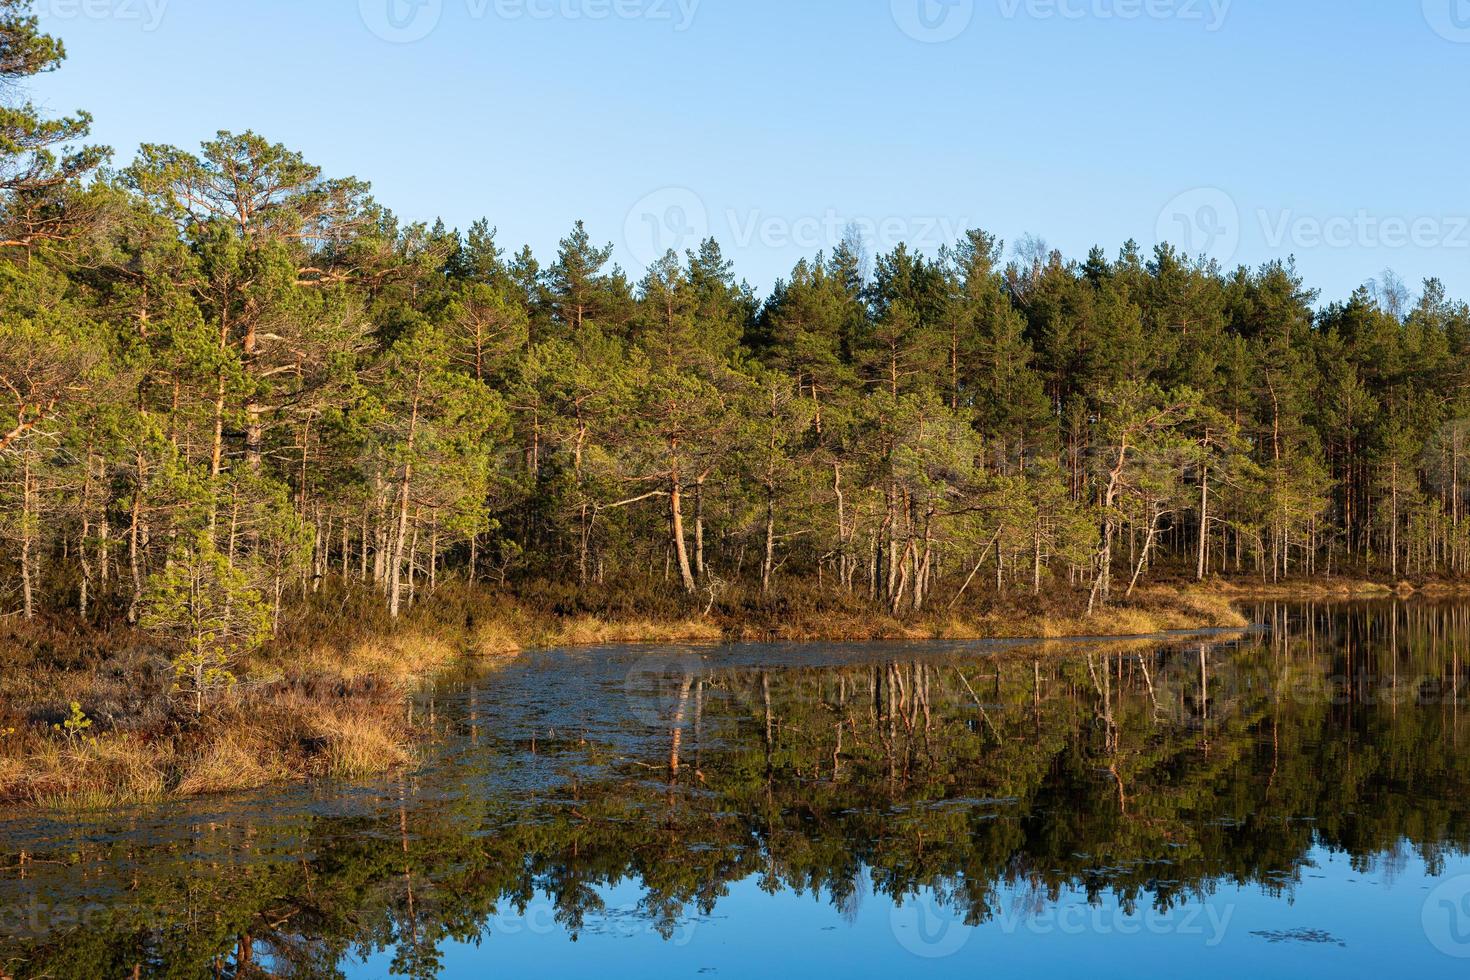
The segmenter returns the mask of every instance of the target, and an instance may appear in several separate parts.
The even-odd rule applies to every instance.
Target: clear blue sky
[[[1470,137],[1463,109],[1470,82],[1470,0],[248,0],[37,0],[44,26],[67,41],[69,64],[35,85],[37,99],[56,111],[87,108],[96,115],[96,136],[127,163],[141,141],[193,146],[219,129],[252,129],[301,151],[331,174],[367,178],[380,200],[408,221],[439,217],[458,227],[486,215],[508,248],[528,242],[545,260],[576,218],[585,218],[596,240],[615,241],[623,265],[638,269],[658,245],[686,245],[706,229],[722,240],[742,275],[762,289],[857,220],[881,249],[901,235],[930,251],[968,225],[983,227],[1013,243],[1027,232],[1077,258],[1096,242],[1112,253],[1130,236],[1150,248],[1163,228],[1198,249],[1252,264],[1294,252],[1307,279],[1335,299],[1389,266],[1411,284],[1439,275],[1454,294],[1470,298]]]

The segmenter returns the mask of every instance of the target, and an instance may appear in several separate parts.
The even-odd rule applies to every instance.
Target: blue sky
[[[193,146],[219,129],[252,129],[301,151],[329,173],[369,179],[378,198],[407,220],[442,218],[456,226],[486,215],[509,248],[528,242],[544,259],[578,217],[633,270],[662,248],[714,233],[752,283],[763,289],[854,221],[879,250],[904,237],[928,251],[978,225],[1013,243],[1029,233],[1078,258],[1094,243],[1113,251],[1129,237],[1150,248],[1160,235],[1235,264],[1295,254],[1306,278],[1334,299],[1390,267],[1411,284],[1432,275],[1470,299],[1470,135],[1462,110],[1470,76],[1470,0],[248,0],[36,0],[45,27],[68,43],[69,64],[34,85],[36,98],[57,112],[85,108],[96,115],[96,136],[127,162],[141,141]]]

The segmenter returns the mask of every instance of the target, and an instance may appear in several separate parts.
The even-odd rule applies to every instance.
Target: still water
[[[320,785],[86,817],[0,813],[0,977],[488,977],[1056,976],[1467,976],[1470,957],[1470,607],[1389,604],[1261,607],[1255,631],[1122,643],[627,647],[538,653],[489,673],[447,680],[414,707],[436,734],[419,770],[370,785]]]

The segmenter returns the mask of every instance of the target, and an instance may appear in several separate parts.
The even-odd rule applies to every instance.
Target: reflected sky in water
[[[539,653],[486,674],[446,680],[415,707],[434,737],[420,770],[368,785],[319,785],[85,817],[0,813],[0,976],[476,977],[501,972],[575,976],[973,975],[1069,970],[1097,977],[1190,971],[1207,976],[1462,975],[1470,964],[1470,764],[1465,757],[1470,609],[1381,603],[1346,607],[1262,607],[1258,632],[1127,642],[604,649]]]

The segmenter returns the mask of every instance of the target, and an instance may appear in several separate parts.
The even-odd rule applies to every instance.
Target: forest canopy
[[[742,281],[714,239],[631,272],[579,222],[550,257],[503,249],[489,220],[462,230],[397,220],[358,179],[326,174],[299,153],[252,132],[224,133],[196,148],[147,144],[124,166],[87,142],[88,116],[48,118],[23,98],[25,80],[62,62],[62,44],[40,32],[27,0],[0,0],[0,179],[0,611],[32,617],[48,609],[152,623],[186,591],[214,599],[208,628],[227,638],[260,633],[256,616],[339,578],[376,587],[394,616],[441,580],[660,581],[698,605],[737,585],[767,596],[798,578],[905,614],[987,592],[1076,588],[1096,608],[1164,567],[1196,579],[1222,573],[1274,577],[1349,569],[1392,576],[1464,573],[1470,558],[1464,519],[1470,310],[1429,279],[1416,300],[1368,287],[1324,303],[1287,261],[1230,270],[1166,246],[1008,258],[1001,240],[978,229],[931,256],[902,247],[871,257],[857,238],[802,261],[764,297]]]

